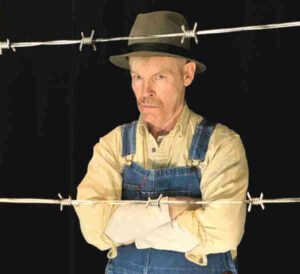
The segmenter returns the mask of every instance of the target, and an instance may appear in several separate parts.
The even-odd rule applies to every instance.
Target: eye
[[[164,79],[165,77],[165,76],[160,74],[160,75],[157,76],[158,79]]]
[[[140,75],[134,75],[132,76],[133,80],[141,80],[142,79]]]

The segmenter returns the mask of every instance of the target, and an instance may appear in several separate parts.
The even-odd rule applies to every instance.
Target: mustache
[[[138,101],[138,105],[143,105],[147,104],[145,105],[157,106],[161,106],[161,102],[158,100],[154,98],[150,98],[152,97],[148,98],[143,98]]]

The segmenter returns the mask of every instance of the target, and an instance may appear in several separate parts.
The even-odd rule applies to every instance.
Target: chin
[[[141,115],[144,121],[148,123],[153,124],[157,119],[157,115],[155,115],[148,113],[142,113]]]

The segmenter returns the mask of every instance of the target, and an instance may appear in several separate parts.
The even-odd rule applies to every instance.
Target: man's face
[[[136,61],[131,64],[132,87],[136,97],[138,108],[145,122],[152,124],[150,125],[159,126],[164,124],[172,120],[184,103],[184,98],[185,88],[183,80],[183,74],[178,67],[178,62],[175,58],[165,57],[154,57],[148,58],[136,57]]]

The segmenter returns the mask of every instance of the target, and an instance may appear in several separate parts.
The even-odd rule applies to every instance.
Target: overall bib
[[[226,271],[232,271],[232,273],[237,273],[237,267],[232,259],[230,251],[224,253],[212,254],[207,255],[207,266],[201,266],[194,263],[185,258],[185,254],[181,252],[149,248],[145,249],[137,249],[134,244],[118,246],[117,257],[113,259],[109,259],[106,269],[106,274],[113,274],[117,273],[128,274],[185,274],[200,273],[221,274]],[[132,161],[130,165],[124,165],[122,173],[123,180],[122,187],[122,200],[140,200],[157,199],[160,194],[171,197],[178,196],[186,196],[196,198],[202,198],[200,189],[201,177],[201,170],[195,166],[178,167],[153,170],[148,170]],[[205,156],[211,135],[215,127],[204,119],[197,127],[195,131],[189,152],[189,159],[203,161]],[[122,156],[132,155],[136,153],[136,137],[137,121],[122,126]]]

